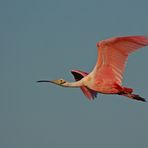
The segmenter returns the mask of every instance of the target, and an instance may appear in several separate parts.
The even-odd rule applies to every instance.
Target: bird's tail
[[[115,88],[118,89],[119,93],[118,94],[129,98],[132,99],[140,101],[146,102],[146,99],[143,98],[136,94],[132,94],[133,90],[132,88],[123,87],[117,84],[114,84]]]
[[[143,98],[136,94],[133,94],[130,93],[126,94],[122,94],[122,95],[135,100],[139,101],[146,102],[146,99]]]

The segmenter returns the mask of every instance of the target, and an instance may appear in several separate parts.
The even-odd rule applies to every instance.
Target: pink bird
[[[97,43],[98,52],[99,52],[98,58],[95,66],[93,69],[90,73],[84,72],[77,70],[72,70],[71,72],[75,78],[75,82],[68,82],[63,79],[53,80],[52,81],[46,80],[41,80],[36,82],[48,82],[56,84],[65,87],[80,87],[85,96],[90,100],[93,100],[96,96],[97,98],[97,93],[108,94],[115,94],[120,95],[136,100],[146,102],[146,100],[138,95],[133,93],[133,89],[131,88],[126,87],[122,86],[123,75],[128,57],[131,53],[143,47],[148,45],[148,37],[144,36],[125,36],[121,37],[114,37],[109,39],[103,40]]]

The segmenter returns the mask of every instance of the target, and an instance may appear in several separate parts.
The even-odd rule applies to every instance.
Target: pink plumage
[[[140,101],[146,101],[146,100],[138,95],[134,94],[133,93],[133,89],[131,88],[126,87],[122,86],[123,75],[128,57],[132,52],[134,52],[140,48],[144,47],[148,45],[148,37],[144,36],[123,36],[119,37],[115,37],[104,40],[101,41],[97,43],[98,53],[98,58],[95,66],[91,72],[89,73],[84,72],[77,70],[73,70],[71,71],[75,78],[76,82],[68,82],[62,79],[50,81],[45,80],[37,81],[40,82],[49,82],[65,87],[80,87],[82,91],[89,100],[93,100],[97,95],[97,93],[108,94],[115,94],[125,96],[131,99],[137,100]]]
[[[124,36],[122,37],[115,37],[98,42],[97,45],[99,54],[98,57],[96,64],[92,72],[84,78],[83,83],[86,85],[85,88],[98,92],[106,94],[122,94],[129,93],[131,94],[133,91],[133,89],[125,87],[122,86],[123,75],[128,57],[131,53],[139,49],[140,48],[148,45],[148,37],[144,36]],[[90,95],[86,93],[89,91],[83,90],[85,89],[81,87],[81,88],[83,92],[86,96]],[[131,99],[131,95],[124,95],[125,96],[130,97]],[[90,77],[91,81],[88,81],[88,77]],[[136,96],[135,99],[133,94],[132,98],[136,100]],[[138,99],[139,101],[139,97],[138,95]],[[143,101],[143,97],[141,100]]]
[[[142,36],[127,36],[125,37],[116,37],[101,41],[98,43],[97,44],[99,54],[96,66],[95,67],[96,72],[95,79],[96,79],[100,77],[105,77],[106,74],[109,79],[110,79],[110,76],[112,80],[119,84],[122,84],[123,75],[125,67],[126,62],[129,54],[130,54],[140,48],[148,45],[148,37]],[[108,74],[108,73],[110,73],[109,77]]]

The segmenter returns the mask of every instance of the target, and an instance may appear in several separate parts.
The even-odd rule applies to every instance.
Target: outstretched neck
[[[63,84],[63,87],[78,87],[83,86],[83,84],[81,80],[80,81],[72,82],[67,82]]]

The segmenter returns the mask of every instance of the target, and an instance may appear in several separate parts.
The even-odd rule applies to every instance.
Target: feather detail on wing
[[[109,78],[113,81],[116,81],[116,83],[120,84],[122,83],[123,75],[127,59],[129,54],[130,54],[138,49],[148,45],[148,37],[144,36],[126,36],[124,37],[118,37],[112,38],[98,42],[97,45],[99,53],[98,59],[96,65],[94,69],[96,73],[96,79],[100,78],[101,77],[105,77],[105,76]]]
[[[80,87],[85,96],[90,100],[92,100],[97,97],[97,92],[90,89],[84,86],[82,86]],[[72,70],[71,72],[73,75],[76,81],[78,81],[82,79],[84,77],[88,75],[88,73],[77,70]]]

